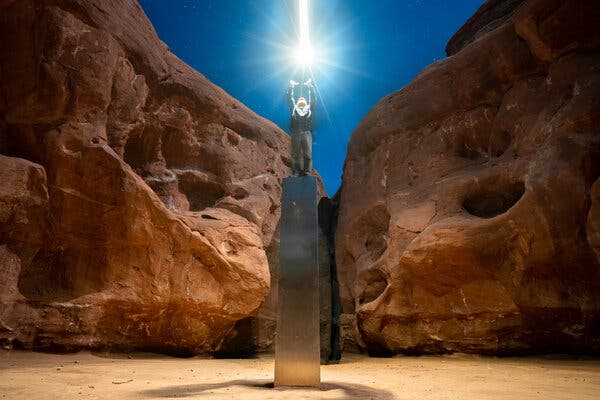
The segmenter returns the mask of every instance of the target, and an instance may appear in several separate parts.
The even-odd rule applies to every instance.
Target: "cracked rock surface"
[[[600,166],[600,36],[597,26],[600,10],[595,1],[526,0],[506,2],[488,1],[448,45],[451,56],[424,69],[408,86],[382,99],[360,124],[351,137],[343,175],[336,246],[347,348],[365,349],[372,354],[406,353],[469,352],[500,354],[545,351],[598,351],[600,347],[600,265],[598,259],[598,180]]]

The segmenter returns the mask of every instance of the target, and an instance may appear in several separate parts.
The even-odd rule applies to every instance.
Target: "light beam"
[[[299,63],[306,67],[311,65],[315,58],[315,52],[310,42],[309,23],[309,9],[308,0],[299,0],[299,22],[300,26],[299,35],[299,45],[295,53],[296,59]]]
[[[310,43],[309,30],[309,19],[308,4],[308,0],[299,0],[299,5],[300,27],[300,44],[302,45]]]

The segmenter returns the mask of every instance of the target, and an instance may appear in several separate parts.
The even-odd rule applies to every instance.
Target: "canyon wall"
[[[461,352],[508,354],[552,351],[597,352],[600,348],[599,180],[600,170],[600,8],[594,0],[535,0],[503,2],[494,0],[484,4],[448,44],[449,57],[427,67],[407,86],[381,100],[360,123],[351,138],[343,174],[336,245],[347,349],[366,350],[371,354]]]
[[[289,174],[289,138],[280,128],[257,115],[173,55],[159,39],[138,3],[132,0],[0,0],[0,72],[0,272],[3,276],[0,294],[0,337],[4,346],[51,350],[75,350],[80,348],[137,349],[184,354],[218,351],[238,321],[255,317],[270,290],[270,269],[276,269],[278,220],[280,212],[281,178]],[[272,337],[272,327],[263,331]]]

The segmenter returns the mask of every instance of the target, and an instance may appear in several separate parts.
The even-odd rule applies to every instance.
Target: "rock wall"
[[[67,350],[83,348],[139,349],[185,354],[217,351],[236,322],[255,315],[271,288],[268,255],[276,254],[281,178],[289,174],[289,138],[271,122],[261,118],[174,56],[158,37],[139,5],[133,0],[0,0],[0,74],[0,270],[3,277],[0,301],[0,337],[4,345],[47,350]]]
[[[355,345],[373,354],[450,352],[455,351],[501,354],[546,351],[597,352],[600,348],[600,266],[598,256],[598,178],[600,174],[600,52],[600,8],[594,0],[530,0],[509,2],[489,1],[448,44],[451,56],[424,69],[408,86],[382,99],[357,127],[350,140],[343,176],[336,251],[348,347]]]

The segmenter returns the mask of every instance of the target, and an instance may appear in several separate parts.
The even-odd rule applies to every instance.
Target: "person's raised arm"
[[[290,110],[290,112],[293,112],[295,104],[294,93],[294,89],[298,84],[298,83],[292,80],[290,80],[290,84],[288,89],[287,98],[288,106]]]

